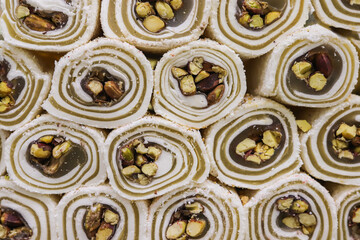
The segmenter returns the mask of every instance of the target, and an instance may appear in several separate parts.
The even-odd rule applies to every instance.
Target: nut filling
[[[270,25],[279,19],[282,15],[282,9],[284,9],[284,6],[278,8],[269,4],[269,1],[251,0],[242,0],[238,2],[239,8],[237,12],[236,17],[239,23],[246,28],[253,30],[259,30],[265,27]]]
[[[175,21],[176,15],[176,11],[182,9],[183,5],[183,0],[160,0],[156,1],[152,0],[147,1],[137,1],[135,8],[135,12],[137,17],[141,20],[144,27],[149,31],[155,33],[159,32],[165,28],[167,22],[171,21]]]
[[[28,4],[27,4],[26,0],[20,0],[18,6],[15,11],[16,17],[25,25],[32,30],[42,32],[52,31],[58,29],[63,28],[67,24],[68,20],[68,16],[62,12],[54,11],[40,10]],[[65,2],[69,3],[68,1]]]
[[[115,232],[118,226],[120,219],[119,213],[109,206],[103,204],[97,203],[87,209],[84,217],[83,224],[84,230],[88,238],[92,240],[107,240],[111,239]]]
[[[135,139],[124,147],[119,148],[118,154],[119,168],[124,176],[129,180],[138,183],[142,185],[148,185],[156,175],[158,169],[158,165],[156,164],[156,160],[158,160],[161,155],[162,151],[161,147],[153,143],[147,143],[145,144],[143,140],[139,139]]]
[[[204,207],[200,203],[195,200],[191,200],[181,206],[175,211],[171,217],[168,227],[166,231],[166,238],[170,240],[172,239],[183,240],[195,238],[200,238],[205,235],[209,228],[209,223],[204,213]]]
[[[350,235],[355,239],[360,239],[360,205],[356,205],[358,206],[354,206],[351,210],[348,217],[348,223]]]
[[[87,159],[87,155],[84,149],[79,145],[72,142],[64,137],[56,135],[46,135],[30,143],[28,149],[28,159],[30,163],[36,167],[41,171],[47,176],[52,177],[59,177],[63,176],[79,165],[84,165]]]
[[[21,214],[20,214],[16,211],[9,208],[0,207],[1,222],[0,227],[0,239],[5,239],[24,240],[29,239],[31,238],[33,234],[32,230],[24,219]]]
[[[0,113],[3,113],[8,111],[12,109],[14,106],[18,97],[23,89],[25,85],[25,80],[21,77],[16,77],[11,80],[7,77],[8,74],[10,70],[10,65],[6,60],[2,60],[1,62],[0,60]]]
[[[349,125],[343,122],[341,124],[331,129],[330,135],[331,137],[331,147],[332,151],[338,159],[344,160],[348,162],[360,162],[360,128],[357,128],[355,124]]]
[[[195,57],[192,61],[188,62],[187,66],[183,67],[172,67],[171,71],[174,78],[176,78],[179,82],[179,86],[181,91],[184,96],[191,96],[197,94],[201,94],[206,96],[207,102],[207,106],[209,106],[219,102],[223,95],[225,90],[224,80],[227,75],[227,71],[223,68],[206,61],[201,57]]]
[[[301,230],[304,234],[308,235],[312,235],[316,227],[317,221],[316,216],[312,213],[311,208],[307,201],[301,197],[289,196],[283,197],[278,199],[275,204],[277,209],[280,213],[277,219],[278,225],[285,230]]]
[[[92,104],[101,105],[111,106],[120,101],[125,95],[125,90],[124,81],[112,75],[106,70],[102,68],[97,68],[92,69],[88,75],[81,81],[81,87],[87,94],[91,96],[93,100]]]

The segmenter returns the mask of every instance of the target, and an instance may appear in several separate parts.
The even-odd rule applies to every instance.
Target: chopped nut
[[[260,29],[264,27],[264,23],[263,18],[259,15],[253,15],[251,18],[249,25],[252,28],[256,29]]]
[[[56,29],[55,25],[49,21],[38,16],[34,14],[31,14],[25,18],[24,22],[28,28],[29,27],[31,30],[43,32],[47,31],[54,30]]]
[[[176,239],[182,236],[185,232],[187,223],[185,222],[187,221],[180,220],[175,222],[171,225],[168,228],[166,232],[166,238],[169,239]]]
[[[269,159],[274,155],[275,151],[273,148],[269,148],[269,149],[261,153],[259,156],[261,160],[267,160]]]
[[[204,207],[198,202],[192,202],[194,203],[186,204],[185,203],[185,208],[190,211],[190,213],[194,214],[198,214],[204,211]]]
[[[85,216],[84,226],[87,236],[89,237],[95,234],[94,230],[98,229],[101,223],[101,218],[103,207],[103,205],[101,204],[96,204],[88,210]]]
[[[170,4],[173,9],[176,10],[180,9],[182,7],[183,3],[183,1],[181,0],[170,0]]]
[[[145,18],[151,15],[154,15],[155,13],[155,12],[152,6],[149,2],[137,2],[135,10],[138,16],[142,18]]]
[[[300,224],[296,217],[286,217],[282,219],[282,223],[286,226],[292,229],[296,229],[300,228],[301,225]]]
[[[219,74],[217,73],[212,73],[214,74],[210,74],[210,76],[204,79],[196,84],[197,89],[202,92],[207,92],[211,91],[215,88],[220,84]]]
[[[253,140],[249,138],[247,138],[245,139],[239,143],[236,147],[236,154],[240,155],[250,150],[255,148],[256,146],[256,142]]]
[[[69,141],[67,141],[54,147],[53,151],[52,149],[52,154],[55,159],[59,159],[62,155],[69,151],[71,146],[71,142]]]
[[[347,142],[336,139],[333,139],[332,142],[333,147],[335,147],[337,151],[337,149],[344,149],[349,147],[347,146],[349,146]]]
[[[303,80],[307,79],[310,75],[312,71],[312,64],[306,61],[299,61],[301,62],[296,62],[292,67],[291,69],[297,78]]]
[[[342,134],[342,132],[346,131],[344,130],[346,129],[350,127],[350,126],[345,123],[341,123],[341,124],[336,132],[336,136],[338,136]]]
[[[134,165],[129,165],[131,166],[128,166],[122,169],[122,173],[125,177],[129,178],[133,177],[134,173],[135,174],[141,173],[141,171],[138,167]]]
[[[193,62],[189,62],[188,67],[189,74],[190,73],[193,75],[198,75],[201,71],[202,69],[199,67]]]
[[[198,67],[202,69],[203,67],[204,59],[201,57],[195,57],[192,62]]]
[[[204,71],[200,71],[198,75],[195,77],[195,81],[196,83],[199,82],[204,79],[210,76],[210,74],[208,72]]]
[[[92,80],[88,82],[87,87],[94,96],[96,96],[103,91],[103,84],[101,82],[94,80]]]
[[[19,19],[26,17],[30,15],[30,11],[29,8],[23,5],[19,5],[16,9],[16,17]]]
[[[268,130],[263,133],[263,140],[262,138],[263,143],[269,146],[270,147],[277,148],[279,145],[281,141],[282,136],[281,132]]]
[[[47,143],[48,144],[52,142],[54,138],[54,136],[48,135],[49,136],[44,136],[39,139],[40,142]]]
[[[180,82],[180,89],[183,95],[187,96],[194,95],[196,92],[196,86],[192,75],[188,75],[184,77],[183,77]]]
[[[340,152],[338,156],[340,159],[343,158],[345,158],[353,160],[354,158],[353,154],[348,150],[344,150]]]
[[[302,232],[307,235],[309,235],[313,233],[315,229],[315,226],[308,227],[302,226]]]
[[[195,220],[197,219],[190,219],[186,227],[186,233],[191,237],[196,237],[200,236],[203,232],[206,226],[206,221],[203,219]]]
[[[162,30],[165,26],[165,25],[164,21],[157,16],[151,15],[146,17],[143,22],[144,27],[151,32],[156,33]]]
[[[5,225],[9,227],[19,227],[24,226],[24,224],[19,216],[14,212],[10,211],[6,211],[2,213],[1,218],[1,224]]]
[[[30,154],[35,157],[37,158],[44,159],[49,158],[51,155],[51,147],[44,144],[35,143],[31,145],[30,150]]]
[[[172,67],[171,72],[172,70],[172,74],[176,79],[180,80],[183,77],[189,74],[188,73],[188,72],[182,69],[183,68]]]
[[[317,221],[316,222],[316,217],[313,215],[306,213],[303,213],[299,214],[299,222],[305,226],[306,227],[310,227],[316,225]]]
[[[96,240],[109,240],[109,239],[113,233],[114,228],[115,227],[110,224],[103,222],[99,228],[96,234]]]
[[[53,13],[51,17],[51,21],[58,27],[60,28],[66,25],[66,24],[68,20],[68,16],[65,14],[61,12],[57,12]]]
[[[142,155],[141,156],[140,154],[136,156],[135,164],[139,167],[140,167],[147,163],[148,162],[146,157]]]
[[[255,0],[244,0],[243,5],[244,3],[245,8],[255,14],[261,14],[263,11],[263,9],[259,1]]]
[[[142,166],[141,171],[146,175],[150,177],[151,177],[155,176],[158,169],[158,165],[157,167],[156,163],[147,163]]]
[[[315,90],[318,91],[322,90],[325,86],[327,82],[327,80],[325,76],[321,73],[318,72],[310,76],[309,81],[309,86]]]
[[[257,164],[260,164],[261,162],[261,160],[258,156],[254,155],[250,155],[244,160],[248,161],[253,162]]]
[[[127,147],[125,147],[120,150],[121,154],[120,155],[121,159],[125,165],[129,165],[133,164],[134,160],[134,155],[133,151],[129,148]]]
[[[10,94],[12,93],[12,89],[10,88],[6,82],[2,81],[1,83],[0,81],[0,97],[5,97]]]
[[[8,238],[13,239],[29,239],[32,235],[32,230],[30,228],[26,227],[18,227],[20,228],[15,228],[9,231]]]
[[[161,1],[157,1],[155,5],[155,8],[157,12],[162,19],[169,20],[174,18],[174,13],[172,9],[169,4],[166,3]]]
[[[148,147],[147,149],[143,143],[139,143],[139,145],[135,148],[137,149],[135,149],[137,153],[142,154],[147,154],[148,152]]]
[[[220,83],[222,83],[224,78],[227,74],[227,71],[223,68],[219,66],[213,66],[212,68],[213,72],[220,74],[218,76],[220,79]]]
[[[296,120],[297,125],[301,131],[303,131],[305,133],[309,131],[312,127],[311,124],[310,124],[305,120]]]
[[[280,199],[276,201],[278,210],[283,211],[287,211],[291,207],[294,200],[293,198],[283,198],[285,199]]]
[[[343,137],[349,140],[350,140],[356,136],[356,132],[357,130],[355,125],[350,126],[352,127],[349,126],[345,127],[345,129],[341,132],[343,133],[341,133]]]
[[[0,238],[3,239],[7,237],[5,236],[7,236],[9,232],[9,228],[3,225],[0,225]]]
[[[151,158],[156,161],[160,156],[162,151],[160,148],[153,146],[149,146],[148,149],[147,155]]]
[[[309,206],[305,201],[301,200],[295,200],[291,208],[294,212],[298,213],[302,213],[306,211],[307,209],[308,211]]]
[[[357,208],[353,213],[353,215],[351,217],[352,222],[355,223],[360,223],[360,208]]]
[[[121,98],[124,92],[123,93],[122,84],[121,82],[117,83],[114,81],[107,81],[106,83],[105,81],[104,89],[105,93],[113,100],[117,100]]]
[[[274,22],[275,21],[280,18],[281,14],[281,12],[273,11],[275,12],[268,12],[270,13],[266,14],[265,19],[265,24],[268,25]]]
[[[149,178],[144,174],[138,174],[138,183],[142,185],[148,185],[150,183],[151,179]]]
[[[239,18],[238,20],[241,25],[245,27],[248,27],[249,25],[249,24],[251,17],[248,13],[244,13],[246,14],[242,14]]]
[[[213,90],[209,93],[207,97],[208,105],[212,105],[218,102],[219,102],[222,97],[224,93],[225,87],[222,83],[221,85],[219,85]]]
[[[112,211],[108,209],[107,209],[104,214],[104,221],[109,224],[114,225],[118,224],[119,220],[119,215]]]
[[[327,53],[320,53],[315,55],[315,61],[316,69],[319,71],[327,78],[331,75],[333,69],[330,57],[329,56]]]
[[[360,5],[360,0],[350,0],[350,5]]]

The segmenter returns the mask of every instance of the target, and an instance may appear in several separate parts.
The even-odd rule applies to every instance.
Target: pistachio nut
[[[256,146],[256,142],[253,140],[249,138],[247,138],[245,139],[239,143],[236,147],[236,154],[240,155],[246,152],[255,148]]]
[[[202,68],[201,68],[196,64],[193,62],[189,62],[188,65],[188,70],[190,74],[194,75],[198,75],[202,70]]]
[[[84,227],[86,232],[88,236],[89,237],[95,234],[95,230],[99,228],[101,223],[101,219],[103,211],[103,205],[98,203],[91,207],[87,212],[85,216]]]
[[[52,142],[54,138],[54,136],[50,135],[46,135],[48,136],[44,136],[39,139],[39,142],[50,144]]]
[[[260,160],[259,156],[253,154],[251,155],[250,155],[244,160],[248,161],[258,164],[262,163],[261,162],[261,158]]]
[[[62,156],[67,152],[70,150],[71,146],[71,142],[70,141],[66,141],[54,147],[52,151],[52,155],[55,159],[59,159]]]
[[[268,12],[270,13],[266,14],[265,19],[265,25],[268,25],[272,23],[278,19],[280,18],[281,14],[281,12],[275,11],[271,11],[273,12]]]
[[[196,237],[200,236],[203,232],[206,226],[206,221],[203,219],[190,219],[187,224],[186,229],[186,233],[191,237]]]
[[[119,220],[119,215],[116,213],[108,209],[106,209],[104,213],[104,221],[109,224],[114,225],[118,224]]]
[[[292,207],[290,208],[296,213],[303,213],[308,210],[309,206],[305,201],[301,200],[295,200],[293,203]]]
[[[147,155],[151,158],[156,161],[160,156],[162,151],[159,147],[151,146],[149,146],[148,149]]]
[[[192,202],[194,203],[185,204],[185,208],[190,211],[190,213],[194,214],[198,214],[204,211],[204,207],[198,202]]]
[[[263,137],[262,139],[263,143],[269,146],[269,147],[276,148],[278,147],[281,141],[282,136],[281,132],[268,130],[263,133]]]
[[[57,12],[53,13],[51,17],[51,21],[59,28],[64,27],[68,21],[68,16],[65,14],[61,12]]]
[[[360,0],[350,0],[350,5],[360,5]]]
[[[251,18],[249,25],[249,27],[256,29],[260,29],[264,27],[264,22],[263,18],[259,15],[253,15]]]
[[[122,149],[121,147],[120,153],[120,157],[123,163],[123,164],[128,165],[134,164],[133,163],[135,159],[134,159],[135,157],[133,151],[128,147],[123,147]]]
[[[211,75],[207,72],[203,70],[199,72],[199,73],[195,78],[195,83],[197,83],[206,78],[210,76]]]
[[[301,227],[301,226],[297,218],[295,217],[286,217],[282,219],[282,223],[289,228],[293,229],[297,229]]]
[[[323,73],[317,72],[310,76],[309,80],[309,86],[315,90],[315,91],[319,91],[323,89],[325,86],[327,82],[327,80]]]
[[[299,222],[306,227],[310,227],[316,225],[317,221],[316,222],[316,217],[314,215],[307,213],[302,213],[300,214],[299,215]]]
[[[203,57],[194,57],[193,61],[192,61],[197,67],[202,69],[203,67],[204,60]]]
[[[180,80],[180,89],[183,95],[187,96],[194,95],[196,92],[196,87],[193,76],[192,75],[188,75],[184,77]]]
[[[129,165],[131,166],[128,166],[122,169],[122,173],[125,177],[130,178],[132,178],[134,174],[142,173],[141,172],[141,171],[138,167],[134,165]]]
[[[147,176],[151,177],[155,176],[158,169],[158,167],[156,163],[148,163],[144,164],[141,168],[141,171]]]
[[[137,2],[135,10],[137,14],[140,18],[145,18],[151,15],[154,15],[155,13],[155,12],[152,6],[149,2]]]
[[[245,8],[249,11],[254,14],[262,14],[263,10],[262,6],[258,0],[244,0],[243,4]]]
[[[167,228],[166,234],[166,238],[169,239],[176,239],[180,237],[184,234],[186,230],[187,222],[183,220],[180,220],[175,222]]]
[[[32,230],[30,228],[26,227],[18,227],[20,228],[15,228],[10,230],[8,234],[8,238],[13,239],[29,239],[32,235]]]
[[[144,27],[151,32],[156,33],[160,31],[164,28],[165,28],[165,23],[162,19],[157,16],[153,15],[146,17],[143,22]]]
[[[165,2],[161,1],[157,1],[155,4],[155,8],[160,17],[165,20],[170,20],[174,18],[174,13],[170,5]]]
[[[249,15],[246,11],[246,13],[244,13],[240,16],[238,20],[241,25],[245,27],[248,27],[251,19],[250,13]]]
[[[325,77],[326,78],[328,78],[331,74],[333,70],[332,63],[330,58],[328,54],[326,53],[318,53],[320,54],[316,54],[315,59],[315,63],[316,69],[322,73]]]
[[[351,160],[355,159],[354,158],[353,152],[352,154],[349,150],[341,150],[339,154],[338,153],[338,157],[341,159],[342,158],[346,158]]]
[[[137,175],[138,179],[138,183],[142,185],[148,185],[151,181],[151,179],[144,174],[139,174]]]
[[[179,9],[183,6],[183,1],[181,0],[170,0],[170,4],[171,6],[175,11]]]
[[[0,225],[0,237],[1,239],[5,239],[6,238],[8,234],[10,229],[7,227],[3,225]]]
[[[96,234],[96,240],[109,240],[109,239],[112,235],[115,228],[114,226],[108,223],[104,222],[102,222]]]
[[[219,102],[222,97],[224,93],[225,87],[223,84],[221,84],[219,85],[209,93],[207,97],[208,105],[212,105],[218,102]]]
[[[305,133],[309,131],[312,127],[310,123],[305,120],[296,120],[296,123],[299,129]]]
[[[3,81],[1,81],[0,84],[0,97],[5,97],[12,93],[12,89],[7,82]]]
[[[349,140],[350,140],[356,136],[357,129],[355,125],[350,126],[346,124],[343,124],[343,129],[341,129],[341,135],[345,138]],[[340,129],[339,127],[339,129],[338,132]]]
[[[95,97],[102,92],[104,88],[102,83],[100,81],[94,80],[90,80],[87,85],[87,87],[89,90]]]
[[[112,81],[107,81],[106,83],[105,81],[104,89],[105,93],[113,100],[117,100],[121,98],[124,92],[122,88],[122,82],[116,83],[118,82]]]
[[[340,149],[344,149],[349,147],[349,146],[348,142],[337,139],[333,139],[332,141],[332,145],[336,150]]]
[[[30,15],[26,17],[24,21],[25,25],[31,29],[31,30],[43,32],[54,30],[56,29],[56,26],[51,22],[38,16],[34,14],[30,14]]]
[[[302,226],[302,232],[307,235],[309,235],[313,233],[315,229],[315,226],[308,227]]]
[[[189,74],[188,73],[188,72],[184,70],[181,68],[176,67],[172,67],[171,72],[172,70],[172,74],[176,79],[180,80],[183,77]]]
[[[355,209],[351,217],[352,222],[355,223],[360,223],[360,208],[356,208],[358,209]]]
[[[312,71],[312,65],[310,62],[304,61],[299,61],[294,63],[291,69],[292,71],[298,79],[304,80],[308,78],[310,75]]]
[[[42,159],[46,159],[51,157],[52,151],[51,147],[45,144],[39,143],[33,143],[30,148],[30,155],[34,156],[34,157]]]
[[[19,5],[16,9],[15,13],[17,18],[20,19],[26,17],[30,15],[30,11],[28,7],[24,5]]]
[[[290,197],[288,198],[286,198],[278,199],[276,203],[277,205],[278,210],[283,211],[281,212],[289,210],[293,203],[294,199]]]
[[[148,162],[147,158],[143,155],[140,154],[136,156],[136,160],[135,161],[136,166],[140,167],[147,163],[148,163]]]

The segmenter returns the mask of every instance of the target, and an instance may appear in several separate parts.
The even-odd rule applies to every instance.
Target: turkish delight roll
[[[221,181],[228,185],[233,186],[252,189],[259,189],[273,184],[288,175],[298,171],[302,163],[299,156],[300,144],[295,119],[292,113],[285,107],[273,101],[264,98],[248,96],[242,105],[235,109],[233,113],[227,117],[210,126],[205,132],[205,141],[211,164],[211,174],[215,176]]]
[[[148,211],[148,204],[144,201],[130,201],[119,196],[110,186],[101,185],[99,186],[82,187],[74,191],[69,192],[63,196],[56,209],[56,220],[59,239],[67,240],[68,239],[98,239],[115,240],[119,239],[126,240],[131,240],[144,239],[145,230],[144,226],[146,222]]]
[[[151,65],[142,52],[130,45],[119,40],[100,38],[78,48],[69,53],[60,59],[55,68],[52,87],[49,97],[43,106],[52,115],[79,123],[101,128],[115,128],[133,121],[138,118],[142,117],[146,112],[150,102],[153,86],[153,79]]]
[[[222,118],[234,109],[242,100],[246,91],[246,83],[242,60],[232,50],[225,46],[210,40],[200,40],[172,50],[165,54],[158,63],[155,70],[155,77],[154,96],[153,103],[155,112],[172,121],[197,129],[204,128]]]
[[[57,119],[49,115],[43,115],[20,128],[10,135],[6,142],[2,157],[6,164],[7,171],[10,177],[15,183],[28,190],[35,192],[46,194],[57,194],[64,193],[77,188],[82,185],[89,185],[102,183],[106,178],[106,173],[105,164],[100,161],[103,154],[104,138],[103,134],[98,130]]]
[[[0,239],[20,239],[24,240],[29,239],[37,239],[41,240],[56,239],[56,237],[54,211],[56,204],[55,200],[47,195],[43,195],[29,192],[19,187],[11,181],[0,178],[0,213],[1,217],[0,232]]]
[[[170,49],[198,39],[202,34],[207,26],[211,8],[212,0],[161,0],[157,1],[149,0],[102,0],[101,19],[102,28],[106,37],[113,38],[119,38],[124,40],[146,52],[159,53],[165,52]]]
[[[208,180],[202,184],[192,184],[173,191],[153,201],[150,208],[148,227],[148,239],[205,239],[235,239],[240,240],[244,239],[248,230],[247,219],[247,213],[241,202],[239,197],[234,189],[222,187],[221,185]]]
[[[111,132],[107,138],[105,144],[105,152],[104,159],[107,163],[107,169],[111,186],[123,197],[131,200],[148,199],[162,195],[174,189],[188,184],[192,182],[204,182],[208,176],[210,167],[206,151],[199,132],[195,130],[189,130],[184,127],[158,117],[145,117],[132,123]]]
[[[210,16],[210,22],[207,31],[207,35],[221,43],[226,44],[237,52],[243,57],[248,58],[255,58],[268,52],[275,47],[275,45],[282,42],[285,36],[294,31],[303,27],[308,17],[310,9],[310,0],[214,0],[213,5],[212,12]]]
[[[305,174],[296,174],[280,180],[271,186],[260,191],[245,205],[248,209],[249,213],[249,239],[336,239],[337,233],[337,219],[335,202],[327,190],[317,182]]]
[[[100,28],[99,14],[100,10],[100,0],[3,0],[1,3],[2,12],[1,19],[1,27],[3,36],[5,41],[22,48],[33,50],[52,52],[66,52],[91,40],[92,37],[96,35]]]
[[[272,97],[281,102],[290,105],[317,108],[323,108],[337,105],[345,100],[350,94],[354,88],[357,81],[359,69],[358,55],[355,48],[350,41],[318,25],[313,25],[293,33],[277,45],[266,57],[253,61],[249,66],[249,73],[250,79],[248,82],[254,94],[265,96]]]

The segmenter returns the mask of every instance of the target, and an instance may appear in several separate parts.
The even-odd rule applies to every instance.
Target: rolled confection
[[[0,129],[8,130],[12,131],[17,129],[21,126],[30,121],[41,111],[41,104],[47,96],[50,89],[50,75],[42,71],[32,55],[25,51],[11,46],[0,40],[0,75],[1,79],[0,84]]]
[[[207,35],[213,39],[230,47],[245,58],[255,58],[268,52],[276,46],[276,44],[281,43],[286,35],[304,26],[309,14],[311,4],[309,0],[268,0],[264,1],[242,0],[215,0],[213,4],[209,25],[207,29]]]
[[[302,163],[299,157],[300,144],[295,119],[292,113],[285,107],[273,101],[264,98],[248,96],[242,105],[235,109],[232,114],[209,127],[205,132],[205,144],[210,157],[211,169],[211,174],[215,176],[222,182],[228,185],[244,188],[255,189],[259,189],[273,184],[283,177],[298,171]]]
[[[197,129],[204,128],[220,119],[229,113],[242,101],[246,91],[246,83],[242,60],[231,50],[227,47],[210,40],[200,40],[172,50],[165,54],[158,63],[155,70],[155,82],[153,103],[155,112],[172,121]]]
[[[358,55],[354,46],[346,39],[318,25],[314,25],[300,30],[290,35],[280,43],[265,57],[254,61],[249,67],[250,85],[249,89],[253,89],[253,93],[264,96],[272,97],[281,102],[290,105],[318,108],[334,106],[344,101],[354,88],[357,80],[359,70]]]
[[[2,154],[3,150],[5,146],[5,141],[8,135],[8,133],[2,130],[0,130],[0,157]],[[6,169],[5,162],[1,157],[0,160],[0,175],[3,175],[5,172],[5,167]]]
[[[349,185],[360,185],[360,158],[359,154],[360,150],[360,121],[359,117],[360,107],[360,97],[356,95],[351,95],[345,102],[337,106],[321,111],[312,113],[314,119],[312,125],[312,129],[301,137],[301,156],[303,160],[306,171],[316,178],[324,180]]]
[[[148,239],[219,239],[245,239],[246,233],[248,229],[247,220],[247,213],[241,202],[239,197],[234,189],[230,188],[226,188],[208,180],[201,184],[192,184],[173,191],[161,197],[155,199],[150,206],[148,228]]]
[[[42,116],[23,126],[10,135],[6,142],[2,157],[6,164],[7,171],[11,179],[20,186],[30,191],[46,194],[57,194],[64,193],[77,188],[82,185],[101,184],[106,178],[106,172],[105,165],[99,161],[103,153],[104,135],[98,130],[57,119],[49,115],[42,115]]]
[[[69,192],[63,196],[56,209],[56,220],[59,239],[95,239],[117,240],[117,239],[130,240],[143,239],[145,232],[145,225],[148,213],[148,204],[144,201],[130,201],[119,196],[110,186],[101,185],[99,186],[82,187],[74,191]]]
[[[315,9],[315,13],[320,20],[327,25],[332,26],[338,28],[347,29],[352,31],[359,32],[360,30],[359,22],[360,20],[360,2],[355,0],[312,0],[312,3]]]
[[[29,239],[37,239],[42,240],[57,239],[55,227],[55,220],[54,216],[56,203],[52,198],[47,195],[36,194],[27,191],[19,187],[11,181],[0,178],[0,207],[1,213],[0,236],[1,239],[20,239],[24,240]]]
[[[100,28],[99,14],[100,10],[100,0],[4,0],[1,7],[3,11],[1,17],[1,27],[3,36],[5,41],[22,48],[51,52],[67,52],[91,40],[91,38],[97,34]]]
[[[354,239],[360,239],[360,231],[359,233],[360,225],[360,187],[346,186],[340,186],[333,187],[334,189],[333,197],[335,201],[337,209],[338,227],[338,232],[337,239],[341,240]]]
[[[43,106],[50,114],[68,120],[100,128],[115,128],[133,121],[138,118],[142,117],[147,111],[151,97],[153,85],[153,79],[151,65],[144,55],[134,47],[118,40],[101,38],[91,42],[76,49],[64,56],[56,65],[52,85],[52,89],[49,97],[46,101]]]
[[[111,132],[107,138],[105,144],[105,152],[104,159],[107,163],[107,170],[111,186],[123,197],[131,200],[148,199],[162,195],[174,189],[188,184],[192,182],[204,182],[208,176],[210,167],[207,154],[199,132],[195,130],[190,130],[166,120],[158,117],[145,117],[132,123]]]
[[[184,0],[162,1],[156,1],[148,0],[144,1],[136,0],[103,0],[101,10],[101,24],[105,36],[111,38],[119,38],[126,41],[140,49],[146,52],[158,53],[162,53],[173,48],[190,42],[198,39],[202,34],[207,26],[211,8],[212,0],[202,0],[192,1]]]
[[[333,199],[327,190],[317,182],[305,174],[296,174],[280,180],[271,186],[260,191],[245,205],[249,212],[249,235],[250,239],[336,239],[337,233],[337,224],[336,207]]]

